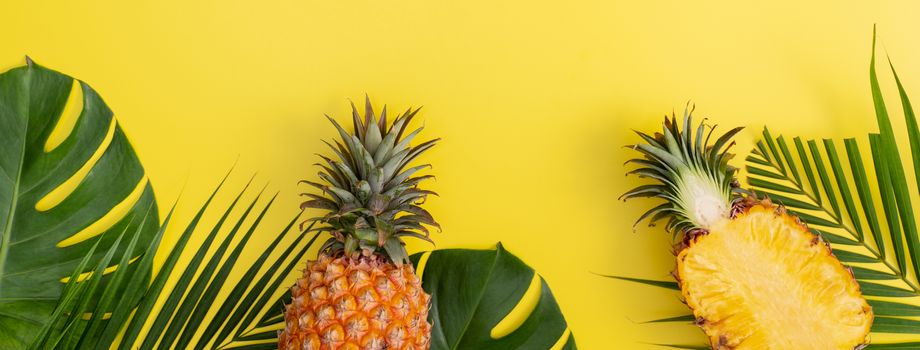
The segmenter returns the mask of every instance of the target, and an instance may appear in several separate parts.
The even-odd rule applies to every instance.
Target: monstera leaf
[[[27,59],[27,65],[0,74],[0,214],[0,335],[0,349],[24,348],[45,323],[56,303],[66,280],[78,266],[96,266],[122,232],[137,233],[137,253],[150,242],[159,225],[154,197],[142,166],[111,111],[91,87],[68,76],[42,67]],[[94,245],[96,254],[85,265],[80,263]],[[121,261],[125,247],[113,253],[112,261]],[[111,272],[114,266],[106,266],[106,272]]]
[[[446,249],[412,255],[411,259],[422,274],[423,287],[432,297],[429,319],[433,322],[431,350],[458,349],[577,349],[574,338],[546,282],[529,266],[498,244],[495,250]],[[539,295],[532,304],[524,294],[536,287]],[[524,315],[528,316],[516,327],[507,324]]]

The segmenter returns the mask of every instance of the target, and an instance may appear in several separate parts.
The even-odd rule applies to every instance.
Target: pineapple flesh
[[[340,140],[328,144],[335,156],[331,158],[323,156],[319,174],[322,183],[301,181],[319,191],[303,194],[310,199],[300,205],[302,209],[318,209],[326,213],[303,222],[317,227],[310,230],[330,233],[330,237],[320,249],[317,259],[308,262],[302,276],[291,289],[292,302],[285,306],[285,329],[279,332],[279,350],[429,350],[431,327],[428,317],[430,299],[408,258],[403,239],[413,237],[429,241],[429,227],[440,227],[427,211],[420,206],[432,192],[418,188],[418,184],[434,176],[416,174],[431,165],[410,165],[417,157],[435,145],[437,139],[409,145],[422,128],[407,132],[408,125],[419,110],[408,110],[388,124],[385,106],[378,119],[368,99],[363,120],[353,104],[353,131],[349,133],[333,119],[329,118],[339,132]]]
[[[678,254],[676,276],[680,282],[684,299],[693,310],[698,324],[709,336],[714,348],[723,349],[853,349],[865,343],[872,319],[871,308],[861,296],[858,286],[850,272],[839,263],[827,246],[796,219],[768,201],[763,201],[744,209],[731,220],[723,220],[715,224],[706,236],[699,236]]]
[[[650,197],[665,199],[663,203],[647,212],[640,220],[667,220],[666,228],[673,233],[678,243],[675,274],[683,297],[714,349],[860,349],[868,343],[873,314],[850,270],[841,264],[821,237],[811,232],[803,222],[782,207],[742,189],[734,178],[735,169],[728,165],[730,138],[741,129],[737,127],[709,143],[713,132],[700,123],[694,134],[691,113],[686,112],[682,131],[675,118],[665,118],[663,132],[653,135],[638,133],[645,142],[633,147],[645,157],[629,161],[640,166],[631,173],[654,179],[655,183],[638,187],[624,194],[623,198]]]

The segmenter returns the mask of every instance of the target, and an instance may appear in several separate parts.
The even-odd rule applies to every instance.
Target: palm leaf
[[[920,315],[920,287],[917,282],[920,271],[920,245],[913,208],[916,197],[909,188],[906,167],[902,158],[876,72],[874,46],[870,75],[871,90],[879,127],[879,134],[870,134],[863,144],[869,144],[868,151],[855,139],[817,141],[794,138],[795,151],[778,155],[762,151],[772,143],[788,148],[783,137],[774,138],[765,130],[763,139],[748,158],[749,183],[760,193],[784,204],[808,223],[810,228],[831,243],[838,258],[852,268],[864,294],[870,300],[876,317],[872,331],[878,333],[898,333],[920,335],[920,321],[906,317]],[[920,177],[920,134],[908,97],[892,65],[891,70],[896,80],[907,127],[913,170]],[[790,170],[797,165],[801,165],[810,182],[803,181]]]
[[[316,240],[316,234],[304,245],[305,231],[292,230],[298,218],[293,218],[238,280],[228,280],[229,274],[239,268],[239,257],[274,201],[270,199],[255,212],[260,196],[250,201],[244,212],[234,219],[235,224],[225,236],[215,234],[231,217],[230,213],[246,192],[245,187],[223,211],[220,219],[208,228],[209,236],[193,250],[186,249],[190,237],[201,228],[201,220],[224,181],[222,181],[186,227],[161,269],[149,285],[149,274],[137,273],[129,269],[117,269],[110,283],[100,286],[98,275],[118,249],[118,244],[113,245],[95,267],[92,275],[80,282],[74,277],[67,285],[49,323],[31,345],[31,349],[109,349],[119,333],[124,334],[117,347],[122,349],[187,348],[232,348],[235,342],[252,340],[253,336],[264,333],[257,319],[262,313],[272,313],[287,287],[281,284]],[[163,233],[169,224],[171,214],[160,228],[151,245],[146,248],[138,265],[149,271]],[[169,291],[165,283],[174,271],[180,256],[188,253],[193,255],[192,261],[184,266],[178,282]],[[139,233],[124,231],[115,237],[116,242],[130,240],[129,247],[137,244]],[[229,296],[219,299],[216,294],[227,284],[233,284]],[[91,256],[99,247],[93,247],[78,267],[90,266]],[[86,303],[97,290],[104,297],[95,305]],[[107,321],[102,320],[106,307],[115,303],[115,310]],[[214,252],[208,252],[215,241],[220,245]],[[282,253],[277,252],[280,245],[288,245]],[[244,221],[251,223],[242,231]],[[260,344],[272,344],[272,338]],[[157,307],[157,301],[166,303]],[[77,317],[86,314],[91,317]]]
[[[100,97],[89,85],[39,65],[27,58],[27,65],[0,74],[0,193],[0,274],[0,348],[25,348],[46,324],[65,285],[61,280],[70,275],[90,251],[95,253],[83,267],[94,269],[109,254],[108,269],[137,257],[152,241],[159,223],[154,195],[140,162],[112,113]],[[101,296],[89,294],[85,300],[92,305]],[[121,232],[128,232],[131,237],[117,244]],[[108,275],[97,288],[103,291]],[[129,253],[125,254],[130,240],[134,240]],[[118,251],[110,252],[109,247],[120,247]]]
[[[195,276],[194,279],[181,280],[167,296],[167,304],[158,311],[158,316],[139,347],[143,349],[160,348],[202,349],[207,348],[233,348],[238,342],[251,340],[253,334],[258,334],[265,331],[256,321],[260,314],[272,312],[276,304],[272,298],[284,293],[288,286],[282,282],[289,279],[292,271],[296,271],[295,266],[303,263],[303,257],[316,240],[319,234],[311,234],[309,240],[304,244],[309,227],[302,231],[294,229],[299,216],[292,219],[280,232],[277,237],[245,271],[242,278],[228,282],[229,273],[239,268],[239,258],[273,202],[273,197],[262,208],[257,215],[249,215],[257,200],[253,200],[226,237],[222,238],[217,250],[210,254],[206,254],[208,244],[203,244],[194,255],[208,258],[206,265],[202,259],[195,259],[183,272],[183,276]],[[231,285],[229,297],[217,298],[218,292],[227,285]],[[252,220],[248,228],[241,236],[239,230],[243,222]],[[285,243],[288,247],[279,255],[278,246]],[[262,344],[275,344],[276,339],[272,338]],[[169,323],[157,323],[161,319],[168,319]],[[231,245],[233,250],[226,254]],[[212,231],[219,229],[219,223]],[[262,271],[265,264],[270,266]],[[270,330],[273,337],[276,331]]]

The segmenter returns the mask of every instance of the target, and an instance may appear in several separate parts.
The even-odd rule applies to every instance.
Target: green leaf
[[[152,282],[144,292],[142,297],[132,318],[125,331],[119,349],[125,349],[130,348],[138,337],[145,324],[152,313],[167,280],[172,272],[184,250],[191,236],[194,232],[203,215],[226,180],[226,176],[201,207],[191,221],[187,226],[169,254],[160,270],[154,278]]]
[[[77,266],[69,278],[66,286],[49,320],[42,326],[37,335],[29,346],[29,349],[37,349],[45,347],[51,337],[56,339],[52,344],[58,342],[63,333],[54,337],[53,331],[58,327],[56,325],[65,321],[64,317],[74,312],[75,307],[87,284],[78,283],[78,277],[83,270],[88,266],[91,258],[98,247],[98,242],[90,250]]]
[[[129,291],[121,289],[121,286],[126,284],[126,278],[130,278],[131,275],[147,277],[146,270],[139,270],[145,272],[138,274],[133,272],[129,267],[131,255],[124,253],[111,280],[109,286],[104,289],[98,305],[92,315],[91,321],[82,335],[80,341],[77,345],[77,348],[85,347],[89,346],[97,338],[101,336],[101,332],[106,323],[104,319],[105,310],[112,310],[116,302],[124,297]],[[133,251],[140,236],[140,229],[133,236],[128,244],[126,251]],[[142,220],[147,220],[150,214],[149,209]],[[117,245],[113,245],[113,248],[109,248],[109,253],[113,253]],[[149,255],[156,255],[154,251]],[[143,222],[139,227],[144,227]]]
[[[877,316],[920,316],[920,306],[902,303],[878,300],[868,300],[873,309],[873,313]]]
[[[807,142],[810,153],[814,162],[815,168],[819,176],[820,182],[823,186],[824,191],[833,212],[829,213],[833,218],[837,219],[841,217],[841,213],[839,208],[839,204],[834,189],[834,183],[830,178],[828,171],[826,169],[825,163],[815,140],[810,140]]]
[[[853,252],[841,250],[834,250],[834,254],[840,261],[850,263],[875,263],[879,261],[877,257],[869,256]]]
[[[853,272],[855,277],[860,280],[893,280],[900,279],[898,275],[891,274],[884,272],[865,268],[854,266],[850,267]]]
[[[920,348],[920,342],[911,342],[909,343],[890,343],[882,344],[874,343],[869,345],[868,349],[886,349],[909,350],[914,350]]]
[[[206,264],[199,272],[194,282],[185,294],[183,301],[179,308],[172,314],[173,318],[160,341],[159,347],[170,348],[182,330],[187,330],[186,334],[191,333],[201,324],[197,322],[210,305],[201,305],[201,308],[197,308],[199,301],[211,305],[212,301],[206,299],[202,301],[201,296],[207,289],[216,294],[216,288],[220,288],[226,279],[216,278],[212,279],[220,264],[230,264],[224,266],[233,266],[234,260],[223,261],[224,257],[231,244],[231,239],[222,239],[216,251],[211,254]],[[236,237],[243,223],[249,216],[261,196],[261,191],[240,216],[236,223],[228,233],[228,237]],[[241,240],[239,244],[245,244],[253,232],[249,231]],[[197,266],[194,261],[187,267],[186,272],[195,270]],[[262,216],[260,215],[253,224],[258,224]],[[225,277],[230,269],[222,269]],[[204,249],[200,249],[196,257],[200,254],[203,256]],[[266,209],[270,206],[274,198],[266,205]],[[173,293],[177,293],[180,288],[174,288]],[[220,225],[216,225],[215,231],[219,229]],[[199,311],[195,315],[191,314],[194,311]],[[147,339],[151,338],[149,333]]]
[[[679,291],[680,289],[679,284],[674,281],[664,281],[643,279],[626,277],[609,275],[601,275],[601,276],[610,278],[639,283],[647,285],[669,289]]]
[[[694,315],[690,314],[691,315],[685,315],[670,317],[651,320],[642,323],[659,323],[674,322],[693,323],[698,319]]]
[[[217,234],[244,193],[246,188],[243,189],[234,199],[224,211],[218,222],[214,225],[205,240],[189,262],[184,266],[185,268],[173,287],[165,302],[159,310],[150,328],[141,345],[141,348],[152,348],[156,343],[162,333],[166,328],[172,317],[176,312],[182,298],[191,286],[193,277],[197,271],[208,250],[216,238]],[[185,232],[194,231],[195,226],[190,226]],[[173,322],[181,322],[185,320],[180,318]],[[161,290],[155,290],[157,298]],[[146,322],[145,318],[144,320],[137,323]],[[248,189],[249,184],[245,185]],[[157,300],[153,298],[148,300]],[[178,252],[174,250],[173,253]]]
[[[431,344],[431,350],[458,349],[549,349],[566,334],[567,324],[546,282],[529,266],[498,244],[495,250],[443,249],[430,252],[422,274],[423,288],[433,296],[429,317],[433,325]],[[522,324],[508,334],[497,338],[492,337],[493,328],[501,322],[518,304],[535,278],[539,279],[540,294],[537,303]],[[423,254],[415,254],[410,259],[417,264]],[[574,339],[569,338],[566,347],[575,349]]]
[[[795,136],[794,141],[796,147],[796,151],[799,155],[799,160],[803,167],[803,171],[806,175],[814,201],[820,205],[822,200],[813,169],[807,155],[801,138]],[[786,157],[786,162],[795,162],[795,158],[790,155]],[[804,192],[804,186],[801,187]]]
[[[137,273],[150,267],[170,216],[165,221],[138,263],[139,269],[117,269],[111,283],[103,286],[98,276],[118,249],[116,244],[105,253],[105,258],[95,266],[95,274],[78,284],[75,277],[88,265],[92,254],[85,256],[78,269],[74,271],[52,319],[57,322],[40,330],[42,334],[32,348],[79,349],[109,349],[116,335],[124,331],[124,340],[117,346],[123,349],[167,347],[204,349],[222,344],[229,345],[262,334],[250,331],[258,327],[257,316],[275,307],[272,297],[289,288],[282,282],[301,260],[319,235],[315,233],[306,245],[301,244],[305,231],[292,230],[299,217],[295,217],[281,231],[274,243],[266,247],[255,265],[247,266],[247,271],[238,281],[227,279],[237,267],[237,259],[247,248],[249,239],[256,231],[275,198],[270,200],[256,215],[253,211],[258,197],[235,219],[236,223],[225,236],[213,236],[230,216],[231,211],[245,190],[223,211],[223,215],[210,230],[211,234],[204,242],[194,247],[192,261],[187,264],[169,294],[161,294],[166,289],[165,282],[171,275],[180,255],[186,254],[188,240],[198,228],[203,215],[220,187],[219,185],[185,229],[151,285],[147,273]],[[123,291],[108,322],[103,322],[99,317],[118,291]],[[130,239],[129,245],[137,244],[139,232],[117,235],[116,241]],[[205,316],[210,308],[218,308],[218,319],[225,322],[205,322]],[[98,305],[91,305],[87,296],[94,294],[95,288],[104,296]],[[232,284],[230,296],[219,300],[216,295],[226,284]],[[273,253],[283,244],[287,245],[285,252],[277,256]],[[89,323],[74,315],[93,314]],[[141,343],[137,343],[141,329],[148,328]],[[243,235],[241,230],[243,221],[251,222]],[[220,245],[214,252],[208,252],[213,243]],[[225,329],[215,340],[215,330]],[[262,262],[271,267],[262,272]],[[198,339],[194,335],[203,335],[202,331],[210,332]],[[132,309],[136,314],[128,322]],[[288,238],[293,234],[297,235],[292,242]],[[292,251],[300,252],[291,259]],[[166,304],[155,305],[164,299]],[[160,341],[152,344],[150,339]]]
[[[856,209],[856,205],[853,194],[851,193],[846,176],[843,171],[840,159],[837,153],[836,148],[832,140],[825,139],[824,143],[829,162],[838,186],[839,192],[842,198],[842,201],[856,233],[856,238],[861,241],[863,238],[862,224],[859,216],[860,214]]]
[[[920,321],[911,319],[906,319],[890,317],[875,317],[872,329],[873,332],[890,333],[899,333],[916,334],[919,329],[920,331]]]
[[[866,172],[858,146],[854,138],[849,138],[844,140],[846,149],[858,195],[871,232],[876,245],[880,254],[880,258],[884,259],[886,252],[884,242],[883,235],[878,218],[878,213],[873,200],[867,177]]]
[[[860,286],[864,295],[867,296],[892,297],[912,297],[917,294],[913,291],[899,288],[867,281],[861,281]]]
[[[144,169],[112,113],[97,93],[86,84],[28,60],[28,65],[0,73],[0,165],[0,234],[0,314],[0,348],[24,348],[48,320],[64,285],[60,280],[70,275],[94,244],[99,246],[89,265],[95,266],[119,237],[119,232],[140,232],[136,247],[149,245],[159,223],[152,187],[145,180]],[[152,208],[152,216],[145,221],[130,219],[143,217],[148,208]],[[111,256],[118,262],[124,254],[125,246]],[[86,295],[95,304],[96,295]],[[85,236],[70,238],[81,231]],[[135,258],[139,252],[133,251],[128,254]]]
[[[893,267],[891,270],[901,272],[907,270],[907,264],[903,244],[900,221],[897,210],[890,178],[888,174],[888,167],[885,160],[881,157],[877,156],[880,152],[881,144],[880,136],[876,134],[870,134],[869,138],[875,165],[880,194],[882,199],[883,209],[887,222],[889,231],[887,236],[892,240],[893,248],[895,252],[895,258],[898,263],[897,268]]]
[[[890,179],[895,190],[894,195],[904,231],[905,241],[911,259],[914,276],[920,276],[920,240],[916,223],[914,216],[904,168],[897,143],[877,77],[875,66],[875,36],[873,36],[873,49],[870,67],[870,85],[878,123],[882,154],[888,162]],[[911,144],[918,142],[916,133],[911,132],[908,139]],[[904,98],[905,108],[909,108],[910,104],[900,85],[901,94]],[[906,117],[907,122],[915,121],[911,110]],[[915,123],[907,128],[917,128]]]

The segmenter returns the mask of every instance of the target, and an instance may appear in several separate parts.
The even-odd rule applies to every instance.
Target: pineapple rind
[[[710,338],[713,349],[853,349],[867,343],[873,317],[871,308],[862,296],[858,285],[851,272],[836,259],[828,246],[797,219],[767,201],[748,206],[731,219],[722,220],[710,228],[708,234],[697,236],[678,254],[676,274],[685,301],[693,311],[699,325]]]
[[[318,260],[308,262],[304,275],[292,289],[292,303],[285,308],[285,330],[279,333],[279,350],[384,350],[429,350],[431,325],[427,322],[430,297],[422,288],[421,281],[410,264],[396,265],[386,261],[382,257],[336,258],[321,253]]]

